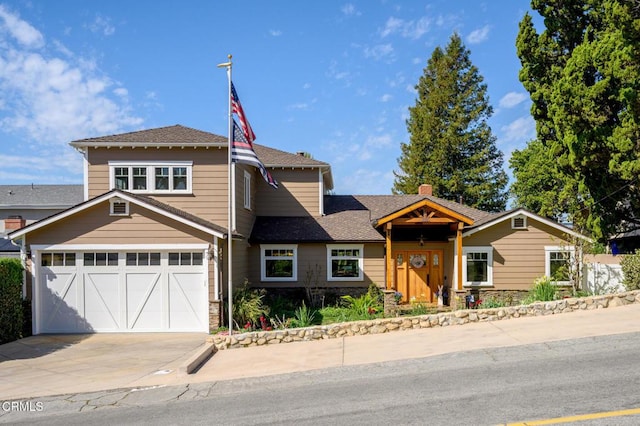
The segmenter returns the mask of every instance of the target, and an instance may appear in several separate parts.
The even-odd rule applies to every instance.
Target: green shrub
[[[297,308],[294,314],[294,318],[292,319],[291,324],[294,327],[307,327],[313,325],[316,314],[316,311],[311,309],[303,302],[301,306]]]
[[[19,259],[8,258],[0,259],[0,344],[16,340],[22,337],[24,318],[23,307],[23,303],[21,291],[22,287],[23,268]]]
[[[353,312],[358,317],[365,319],[369,318],[376,313],[381,311],[380,303],[376,299],[376,298],[369,293],[365,293],[357,299],[350,295],[342,296],[342,298],[345,303],[347,308]]]
[[[640,250],[636,250],[634,254],[624,255],[620,263],[622,269],[623,275],[623,284],[627,291],[635,290],[640,289]]]
[[[233,304],[232,309],[234,322],[238,328],[253,328],[258,321],[261,315],[267,315],[269,311],[268,307],[264,305],[263,300],[266,293],[265,289],[257,289],[249,288],[247,280],[244,285],[236,290],[233,295]]]
[[[529,295],[523,300],[523,304],[527,304],[532,303],[538,301],[552,301],[557,299],[558,292],[557,287],[550,277],[543,276],[536,279],[532,288],[529,292]]]
[[[495,308],[499,308],[503,307],[508,306],[507,302],[494,296],[490,296],[490,297],[483,299],[480,308],[484,309]]]

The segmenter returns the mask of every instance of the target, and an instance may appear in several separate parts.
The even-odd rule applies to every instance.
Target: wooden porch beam
[[[454,219],[449,218],[431,217],[418,217],[414,218],[397,218],[391,222],[397,225],[418,224],[449,224],[458,222]]]
[[[386,289],[393,289],[392,276],[393,278],[393,267],[391,234],[392,226],[392,222],[387,223],[385,228],[386,254],[386,281],[385,285]]]
[[[464,222],[459,222],[456,235],[456,241],[457,263],[457,288],[460,292],[463,288],[463,274],[462,272],[463,264],[462,260],[463,256],[462,231],[464,226]]]

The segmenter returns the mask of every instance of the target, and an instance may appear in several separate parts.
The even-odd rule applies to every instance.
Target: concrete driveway
[[[51,395],[157,385],[173,383],[182,374],[181,369],[194,355],[202,352],[207,333],[148,333],[110,334],[68,335],[39,335],[0,345],[0,399],[4,400]]]

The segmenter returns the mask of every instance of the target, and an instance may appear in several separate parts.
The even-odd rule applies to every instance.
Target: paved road
[[[640,333],[623,334],[458,352],[416,359],[333,368],[282,375],[147,389],[115,391],[69,396],[65,400],[40,398],[43,411],[3,413],[0,422],[57,425],[90,424],[94,425],[129,424],[288,424],[305,425],[330,424],[369,425],[374,424],[491,425],[640,408],[637,388],[640,383],[637,355],[640,351]],[[580,424],[640,424],[640,415],[622,417],[610,412],[609,417]]]

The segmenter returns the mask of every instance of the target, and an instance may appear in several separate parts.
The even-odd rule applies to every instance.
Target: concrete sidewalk
[[[185,335],[178,334],[162,336],[150,334],[137,336],[129,334],[126,338],[140,341],[133,351],[117,353],[117,341],[123,335],[90,335],[69,343],[69,348],[22,358],[18,356],[0,363],[0,400],[6,400],[52,395],[159,386],[183,385],[280,374],[327,368],[425,357],[461,351],[519,345],[640,331],[640,304],[611,308],[537,317],[525,317],[511,320],[466,324],[467,325],[393,332],[382,334],[346,337],[337,339],[272,345],[219,351],[209,359],[193,374],[181,373],[181,367],[203,351],[206,334]],[[0,346],[0,358],[9,359],[6,353],[9,344]],[[35,339],[43,339],[48,336],[35,336],[29,340],[37,347]]]

